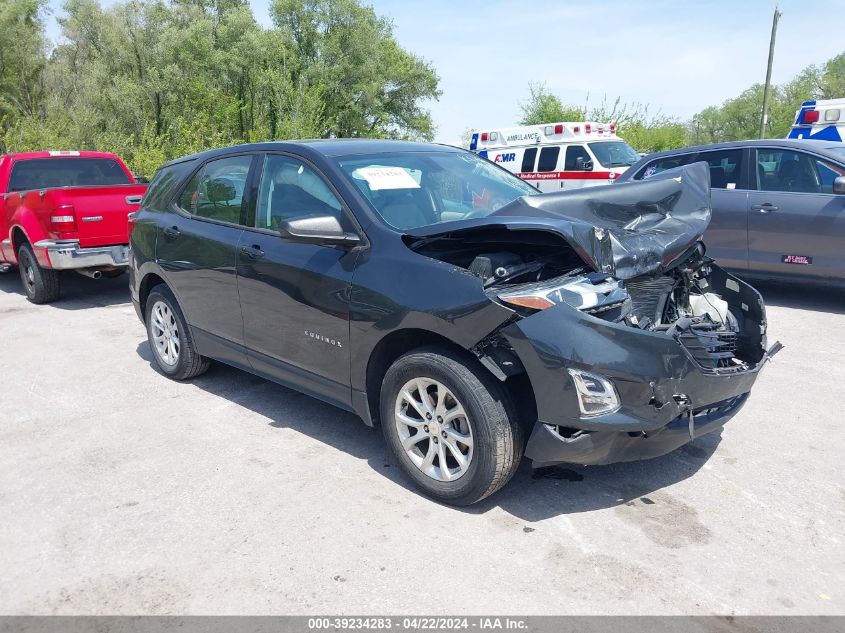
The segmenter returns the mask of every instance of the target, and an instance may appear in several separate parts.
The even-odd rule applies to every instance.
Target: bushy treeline
[[[124,0],[104,10],[97,0],[66,0],[59,22],[62,38],[52,49],[44,34],[45,0],[4,0],[0,5],[0,152],[55,148],[114,150],[126,159],[134,171],[150,176],[165,160],[211,147],[271,139],[363,136],[431,139],[434,128],[424,100],[439,96],[438,76],[428,63],[401,48],[392,35],[392,24],[355,0],[270,0],[271,29],[258,25],[246,0]]]
[[[522,124],[542,123],[551,121],[588,120],[618,123],[621,136],[637,150],[645,152],[661,151],[686,145],[758,138],[763,98],[763,84],[756,84],[720,105],[706,108],[687,121],[659,113],[651,114],[649,107],[638,103],[626,104],[617,99],[611,102],[606,99],[597,104],[586,103],[582,106],[565,104],[541,83],[531,83],[529,87],[529,98],[522,105]],[[766,136],[770,138],[785,138],[800,104],[805,100],[845,97],[845,52],[818,66],[809,66],[789,82],[771,88]]]

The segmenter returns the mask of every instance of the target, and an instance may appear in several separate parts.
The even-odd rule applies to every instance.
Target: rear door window
[[[179,198],[178,204],[181,209],[194,216],[235,224],[242,224],[242,209],[247,180],[253,156],[243,155],[214,160],[207,163],[195,174],[183,191]]]
[[[728,149],[700,153],[696,157],[696,162],[701,161],[707,162],[710,172],[711,188],[720,189],[733,189],[742,188],[744,181],[742,170],[742,149]]]
[[[585,171],[584,166],[587,163],[591,161],[590,155],[584,147],[580,145],[572,145],[567,147],[566,152],[564,169],[567,171]],[[578,159],[582,159],[580,165]]]
[[[526,173],[534,172],[536,157],[538,151],[536,147],[532,147],[525,150],[523,158],[521,168],[521,172]]]
[[[540,152],[537,170],[539,172],[550,172],[556,170],[560,151],[560,147],[556,146],[544,147]]]

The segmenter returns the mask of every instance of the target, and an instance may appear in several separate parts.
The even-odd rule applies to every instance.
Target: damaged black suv
[[[181,158],[160,168],[134,221],[131,239],[131,294],[161,372],[180,380],[197,376],[215,359],[292,387],[358,414],[368,425],[379,425],[399,465],[426,494],[452,504],[471,504],[495,492],[510,479],[524,453],[536,467],[561,463],[596,464],[656,457],[723,426],[744,404],[760,369],[777,347],[766,352],[766,323],[762,298],[753,288],[714,265],[700,240],[710,219],[708,166],[696,163],[641,182],[545,194],[472,153],[443,146],[388,141],[328,140],[244,145]]]

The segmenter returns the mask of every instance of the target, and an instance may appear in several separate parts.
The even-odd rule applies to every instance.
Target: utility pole
[[[765,138],[765,133],[768,116],[768,103],[770,86],[776,35],[779,18],[781,17],[782,13],[776,6],[774,11],[770,43],[766,79],[764,87],[763,100],[763,105],[760,124],[759,138]]]

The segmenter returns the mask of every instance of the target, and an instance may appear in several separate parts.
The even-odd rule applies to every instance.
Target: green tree
[[[765,132],[767,137],[782,138],[788,134],[797,110],[804,101],[814,99],[827,99],[845,96],[845,52],[825,62],[822,67],[812,65],[805,68],[791,80],[779,86],[771,86],[768,119]],[[763,85],[754,84],[736,97],[725,101],[719,106],[709,106],[694,116],[688,126],[688,141],[694,143],[706,143],[757,138],[759,134],[759,126],[762,109]]]
[[[323,136],[349,137],[356,136],[419,138],[430,140],[435,132],[430,115],[421,105],[425,100],[439,97],[438,78],[430,64],[401,48],[393,37],[391,22],[377,16],[371,7],[362,5],[356,0],[273,0],[269,9],[274,23],[284,38],[292,43],[293,50],[287,62],[294,95],[302,95],[307,105],[309,95],[320,94],[322,101]]]
[[[63,38],[46,60],[40,13],[42,0],[7,0],[0,7],[0,41],[9,41],[0,50],[0,140],[12,149],[70,148],[111,150],[123,155],[134,169],[149,175],[166,159],[216,146],[261,140],[337,136],[369,136],[431,139],[434,127],[424,103],[440,95],[437,75],[427,63],[402,49],[392,36],[392,25],[356,0],[276,0],[271,7],[275,25],[266,29],[257,24],[246,0],[124,0],[105,8],[96,0],[66,0],[59,21]],[[21,40],[32,45],[32,51],[11,46]],[[23,27],[30,28],[26,38],[20,34]],[[17,57],[2,57],[11,50]]]
[[[817,97],[828,99],[832,98],[845,97],[845,52],[844,52],[827,61],[821,73],[820,88]]]
[[[527,85],[529,89],[529,98],[520,105],[522,112],[522,117],[519,125],[533,125],[561,121],[581,121],[584,117],[584,111],[579,108],[571,106],[565,106],[559,98],[550,92],[543,82],[531,82]]]
[[[45,0],[4,0],[0,5],[0,130],[5,134],[22,117],[32,116],[38,113],[43,97],[43,72],[46,62],[44,27],[43,22]],[[4,149],[0,142],[0,150]]]
[[[648,106],[637,103],[623,103],[619,97],[610,102],[606,97],[596,105],[591,105],[588,96],[584,106],[564,104],[559,98],[548,90],[545,84],[533,82],[529,84],[529,98],[520,105],[523,114],[520,125],[531,125],[563,121],[590,121],[616,123],[619,127],[619,135],[636,149],[640,151],[652,152],[682,146],[686,138],[686,128],[682,123],[660,114],[650,115]]]

